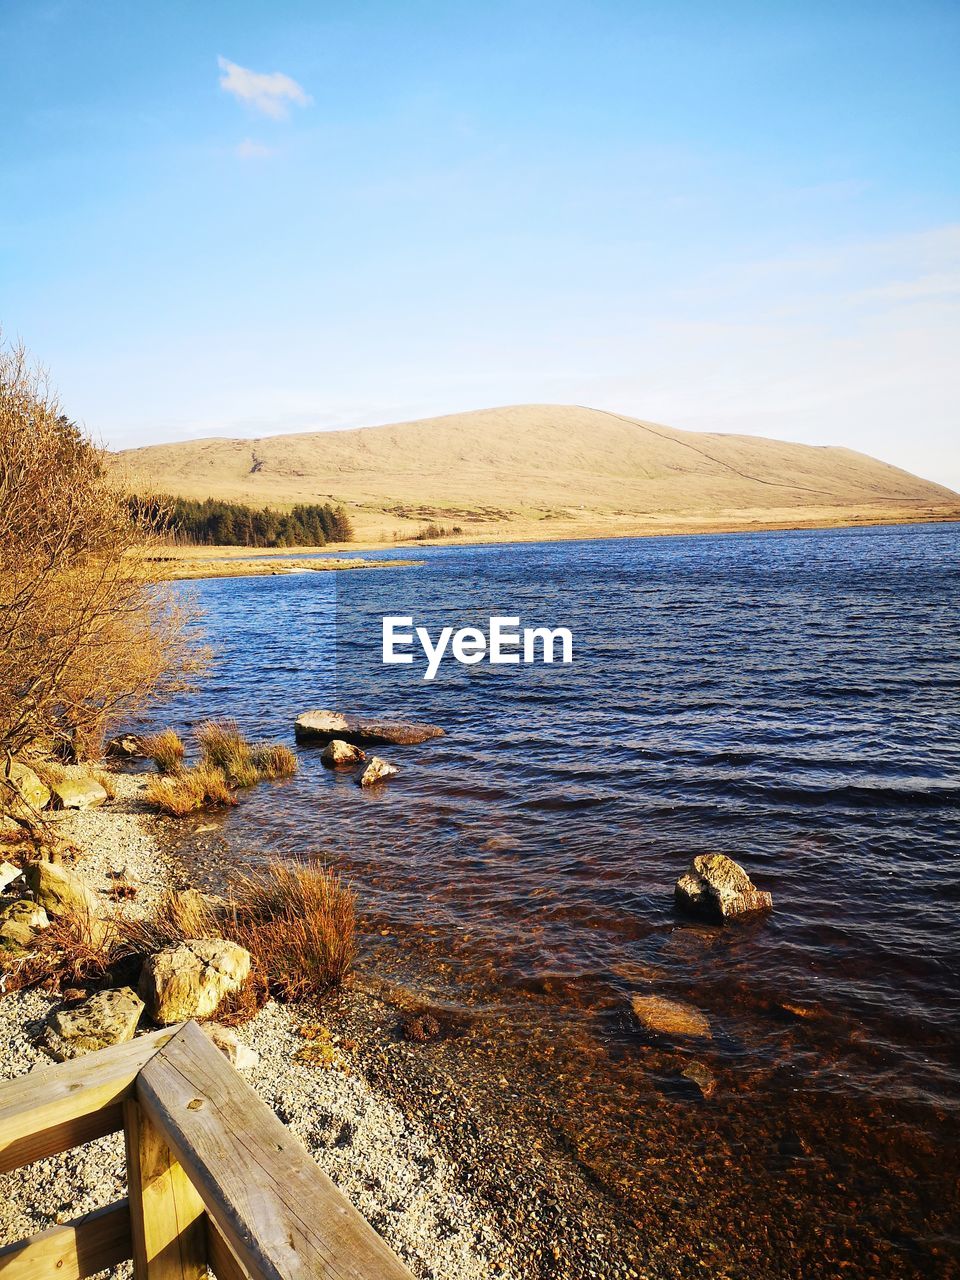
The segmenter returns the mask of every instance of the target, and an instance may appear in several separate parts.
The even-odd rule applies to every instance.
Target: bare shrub
[[[179,736],[173,729],[167,728],[155,734],[145,736],[140,742],[140,749],[143,755],[153,760],[160,773],[167,774],[174,774],[181,768],[185,755],[185,747]]]
[[[226,933],[252,953],[257,971],[264,977],[272,994],[290,1000],[317,998],[342,983],[355,957],[355,893],[337,875],[322,868],[274,863],[261,871],[238,879],[232,892]]]
[[[34,745],[53,746],[76,759],[99,755],[106,727],[181,684],[199,666],[200,654],[188,641],[189,623],[173,594],[149,582],[144,571],[144,549],[154,537],[148,522],[130,514],[127,499],[108,481],[102,454],[63,413],[43,374],[30,365],[23,347],[0,348],[0,747],[15,753]]]
[[[181,817],[204,809],[228,807],[237,803],[223,772],[210,764],[201,764],[193,768],[168,776],[155,776],[150,778],[144,791],[144,799],[162,812],[172,816]]]

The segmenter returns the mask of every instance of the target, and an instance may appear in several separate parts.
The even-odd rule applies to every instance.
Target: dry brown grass
[[[102,984],[108,977],[119,959],[124,955],[121,918],[115,912],[96,917],[77,915],[52,919],[48,927],[38,932],[28,952],[12,958],[5,964],[5,990],[39,986],[56,991],[71,987]]]
[[[166,774],[174,774],[180,770],[185,756],[185,747],[179,736],[173,729],[167,728],[155,734],[148,735],[141,740],[140,748],[145,757],[152,758],[159,772]]]
[[[297,771],[298,761],[294,751],[282,744],[264,742],[252,745],[247,741],[234,720],[207,721],[195,731],[202,757],[206,763],[220,769],[233,785],[244,788],[265,780],[272,780],[293,775]]]
[[[227,807],[236,804],[236,799],[222,770],[207,764],[202,764],[170,776],[156,776],[150,778],[144,791],[144,797],[147,802],[169,816],[182,817],[201,810]]]
[[[298,757],[290,748],[283,744],[275,743],[259,743],[252,748],[252,760],[262,779],[275,780],[292,776],[297,773],[299,765]]]
[[[272,994],[287,1000],[318,998],[342,983],[355,957],[355,893],[337,875],[322,868],[274,863],[261,871],[239,879],[232,892],[226,932],[253,955],[256,969],[265,979]]]

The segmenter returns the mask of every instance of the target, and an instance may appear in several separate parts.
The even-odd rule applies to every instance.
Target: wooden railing
[[[0,1249],[1,1280],[80,1280],[132,1258],[136,1280],[197,1280],[209,1270],[220,1280],[412,1280],[410,1273],[278,1119],[193,1022],[0,1084],[0,1173],[122,1129],[125,1135],[129,1197],[104,1209]]]

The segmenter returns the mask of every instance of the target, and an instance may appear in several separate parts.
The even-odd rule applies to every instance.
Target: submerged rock
[[[250,973],[251,955],[237,944],[219,939],[197,939],[170,945],[149,958],[144,966],[138,988],[140,996],[145,1000],[152,1018],[161,1026],[213,1015],[224,998],[240,989]]]
[[[50,785],[54,807],[62,809],[85,809],[101,806],[108,798],[107,792],[98,781],[89,775],[80,774],[66,776]]]
[[[43,1047],[51,1056],[60,1061],[129,1041],[133,1038],[145,1005],[129,987],[98,992],[76,1008],[61,1010],[52,1015],[43,1038]]]
[[[767,892],[757,890],[747,874],[739,864],[723,854],[697,855],[692,861],[689,869],[677,882],[675,888],[675,900],[678,907],[693,914],[722,922],[737,916],[772,910],[772,896]]]
[[[684,1003],[653,995],[648,996],[634,995],[631,1000],[634,1015],[647,1028],[665,1035],[707,1039],[711,1038],[710,1024],[706,1016],[694,1007]]]
[[[315,710],[302,713],[295,722],[295,737],[298,742],[324,744],[334,739],[355,743],[410,745],[417,744],[444,734],[444,730],[434,725],[409,722],[395,722],[346,716],[325,710]]]
[[[340,739],[333,739],[325,747],[320,758],[323,765],[330,768],[353,766],[366,760],[366,753],[358,746]]]
[[[709,1067],[699,1061],[693,1061],[686,1066],[681,1074],[697,1086],[704,1097],[709,1098],[716,1090],[716,1079]]]
[[[6,813],[15,817],[29,818],[36,812],[43,809],[50,801],[50,791],[35,772],[21,761],[11,760],[2,767],[2,785],[0,785],[0,806]]]
[[[398,769],[381,757],[372,756],[358,781],[360,786],[365,788],[381,782],[387,778],[398,773]]]

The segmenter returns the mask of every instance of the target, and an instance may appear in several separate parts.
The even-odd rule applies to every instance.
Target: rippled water
[[[556,1090],[557,1120],[581,1166],[590,1169],[636,1222],[675,1241],[679,1274],[699,1274],[704,1255],[715,1275],[948,1275],[957,1268],[956,1185],[943,1172],[956,1147],[960,1067],[957,985],[960,815],[960,526],[924,526],[425,550],[421,567],[192,583],[220,660],[204,687],[165,712],[167,723],[231,714],[254,735],[289,737],[298,711],[319,706],[432,720],[448,735],[418,747],[383,749],[402,773],[374,795],[320,768],[318,752],[305,750],[297,779],[248,792],[224,828],[236,856],[323,854],[347,870],[360,890],[369,939],[368,962],[398,976],[426,972],[436,997],[477,1013],[529,1053],[529,1088]],[[410,613],[433,630],[504,613],[574,631],[573,666],[444,667],[435,683],[421,681],[422,667],[380,666],[380,615]],[[671,888],[693,854],[718,851],[734,856],[775,900],[772,917],[725,930],[693,925],[673,915]],[[710,1017],[714,1038],[705,1045],[672,1044],[641,1030],[628,1009],[635,992],[687,1000]],[[718,1091],[706,1100],[680,1072],[695,1059],[715,1072]]]

